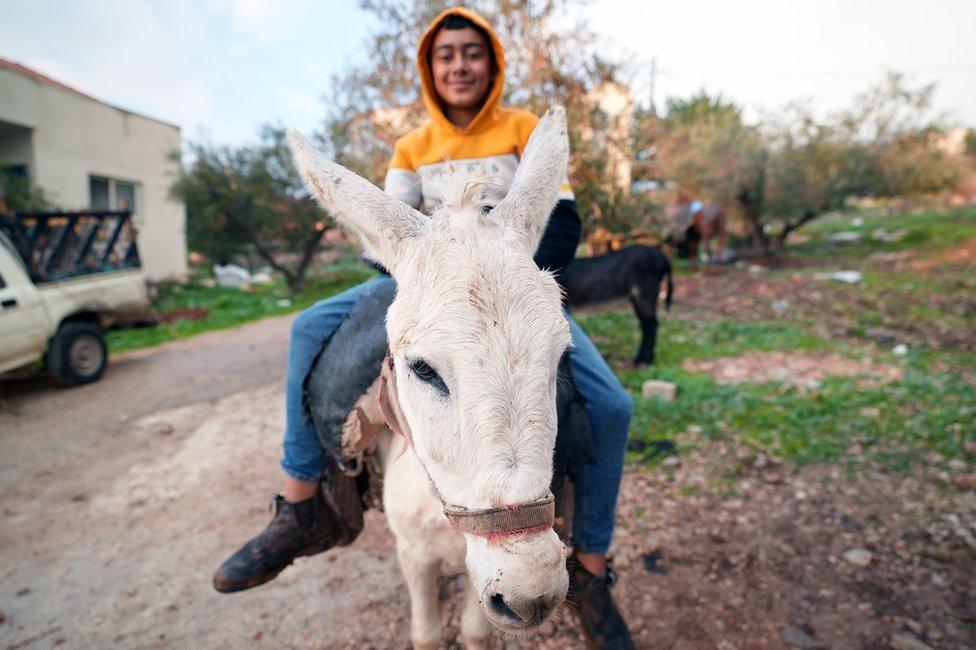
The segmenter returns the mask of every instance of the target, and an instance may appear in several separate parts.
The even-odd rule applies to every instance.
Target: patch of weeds
[[[876,211],[835,215],[814,221],[801,231],[809,238],[806,242],[789,246],[791,254],[810,259],[832,258],[832,261],[855,261],[877,252],[894,252],[910,248],[920,252],[927,252],[945,249],[976,236],[976,209],[968,207],[950,211],[904,212],[887,215]],[[857,242],[839,245],[828,242],[829,236],[840,232],[858,232],[862,238]],[[879,228],[891,233],[900,231],[904,235],[895,241],[886,242],[874,239],[872,235]],[[860,225],[855,225],[854,219],[860,219]]]
[[[152,328],[112,331],[108,333],[107,342],[110,352],[115,352],[157,345],[172,340],[184,338],[207,331],[228,328],[261,318],[294,312],[364,281],[375,275],[375,271],[363,264],[346,262],[316,269],[307,279],[304,290],[293,294],[281,280],[254,286],[247,292],[232,288],[204,286],[197,281],[186,284],[169,284],[161,286],[159,296],[152,302],[152,312],[158,314],[191,310],[206,310],[206,315],[199,319],[181,318]]]
[[[805,350],[825,348],[825,342],[799,323],[777,320],[762,320],[750,322],[737,322],[721,320],[694,320],[668,316],[660,321],[656,354],[657,367],[647,370],[629,368],[629,363],[636,351],[640,338],[636,318],[631,311],[614,310],[597,312],[578,313],[573,316],[610,361],[620,363],[625,380],[639,377],[640,381],[650,378],[669,379],[655,374],[656,368],[678,365],[685,359],[702,359],[734,355],[753,350],[801,349]]]
[[[946,458],[965,457],[965,442],[976,440],[972,411],[967,405],[976,404],[976,388],[957,375],[931,375],[922,368],[909,368],[903,382],[865,388],[854,378],[830,378],[817,390],[807,391],[774,383],[760,384],[721,385],[702,375],[679,375],[679,393],[674,402],[637,399],[632,433],[634,437],[679,435],[692,421],[700,426],[703,436],[715,438],[724,436],[714,422],[725,421],[743,440],[795,464],[836,461],[849,453],[854,463],[875,462],[892,469],[903,470],[918,462],[920,452],[936,451]]]
[[[683,483],[677,486],[677,491],[680,495],[685,496],[694,496],[698,495],[701,491],[701,486],[697,484],[691,483]]]
[[[895,470],[906,470],[927,451],[936,451],[947,459],[965,457],[964,444],[976,442],[976,389],[948,360],[958,352],[913,351],[903,360],[889,359],[904,366],[904,380],[883,385],[853,377],[828,377],[817,388],[795,387],[774,382],[719,385],[711,376],[685,371],[680,365],[685,358],[710,358],[740,354],[750,350],[795,349],[826,349],[854,353],[841,344],[824,341],[793,323],[762,321],[739,323],[724,321],[690,321],[672,318],[662,324],[659,334],[658,365],[640,370],[621,364],[616,371],[625,387],[636,397],[631,430],[633,461],[658,464],[659,454],[640,454],[662,440],[681,440],[682,449],[698,440],[725,439],[732,430],[742,443],[795,464],[843,461],[855,468],[872,463]],[[580,315],[580,324],[597,339],[600,349],[613,360],[626,360],[636,344],[637,329],[631,313],[621,310]],[[670,402],[640,398],[641,383],[650,377],[678,384],[677,398]],[[694,436],[687,432],[695,424]]]

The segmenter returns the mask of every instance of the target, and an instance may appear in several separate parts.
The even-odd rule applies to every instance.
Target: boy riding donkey
[[[520,157],[538,120],[532,113],[500,106],[505,65],[503,48],[491,27],[481,16],[462,8],[452,8],[439,15],[421,38],[417,60],[429,121],[397,142],[385,182],[385,191],[407,204],[428,212],[443,200],[429,180],[450,165],[476,164],[490,172],[493,182],[485,186],[487,205],[496,205],[509,191]],[[393,294],[393,278],[383,275],[314,305],[299,315],[293,323],[288,362],[284,446],[284,494],[276,498],[276,515],[268,527],[224,562],[213,577],[215,589],[222,592],[238,592],[271,580],[298,556],[311,555],[352,541],[359,532],[349,527],[321,491],[331,487],[322,481],[331,460],[309,418],[305,400],[306,383],[313,365],[335,349],[346,349],[349,341],[377,330],[376,323],[356,323],[362,305]],[[631,648],[630,635],[609,591],[615,577],[607,564],[632,405],[632,400],[581,328],[570,319],[572,343],[568,356],[579,390],[584,398],[594,445],[595,463],[584,466],[576,482],[573,525],[574,554],[569,566],[571,584],[568,597],[579,610],[585,635],[598,648]],[[558,274],[573,258],[582,231],[573,196],[567,180],[535,256],[537,265]],[[342,421],[362,391],[340,388],[362,380],[338,375],[330,377],[335,390],[318,398],[327,402],[327,411],[342,415],[327,423],[325,436],[338,439]],[[376,342],[361,344],[357,367],[371,369],[366,386],[378,375],[385,348],[385,332]]]

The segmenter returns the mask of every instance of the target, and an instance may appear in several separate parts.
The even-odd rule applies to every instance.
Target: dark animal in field
[[[727,215],[724,207],[717,203],[708,203],[690,202],[679,207],[671,216],[676,232],[671,238],[681,255],[687,254],[693,268],[697,269],[700,249],[704,247],[707,258],[710,262],[722,261],[726,245],[726,227]]]
[[[595,304],[625,297],[630,298],[642,330],[642,339],[634,363],[638,365],[653,364],[658,323],[657,306],[661,282],[666,279],[667,283],[665,307],[670,310],[673,287],[671,262],[659,247],[634,245],[596,257],[576,259],[564,269],[561,278],[570,306],[575,307]]]

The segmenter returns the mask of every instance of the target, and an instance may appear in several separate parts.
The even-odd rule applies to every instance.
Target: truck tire
[[[97,325],[83,322],[70,322],[62,325],[51,341],[47,356],[47,365],[50,375],[62,386],[73,386],[96,381],[102,376],[107,363],[107,350],[102,332]]]

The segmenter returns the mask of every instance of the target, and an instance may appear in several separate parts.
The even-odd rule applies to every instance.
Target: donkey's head
[[[487,213],[475,197],[484,179],[448,177],[442,180],[446,202],[429,217],[397,201],[356,175],[323,157],[295,131],[289,135],[295,161],[308,187],[334,217],[359,235],[368,255],[388,268],[397,282],[397,294],[387,315],[387,329],[400,406],[412,434],[415,451],[448,510],[502,509],[543,499],[548,495],[557,425],[555,401],[558,360],[571,341],[558,286],[550,273],[539,270],[532,260],[565,175],[568,149],[564,111],[554,108],[542,119],[531,137],[508,197]],[[508,630],[523,630],[541,623],[564,598],[568,582],[563,545],[549,526],[517,528],[485,535],[466,531],[466,564],[490,621]]]

